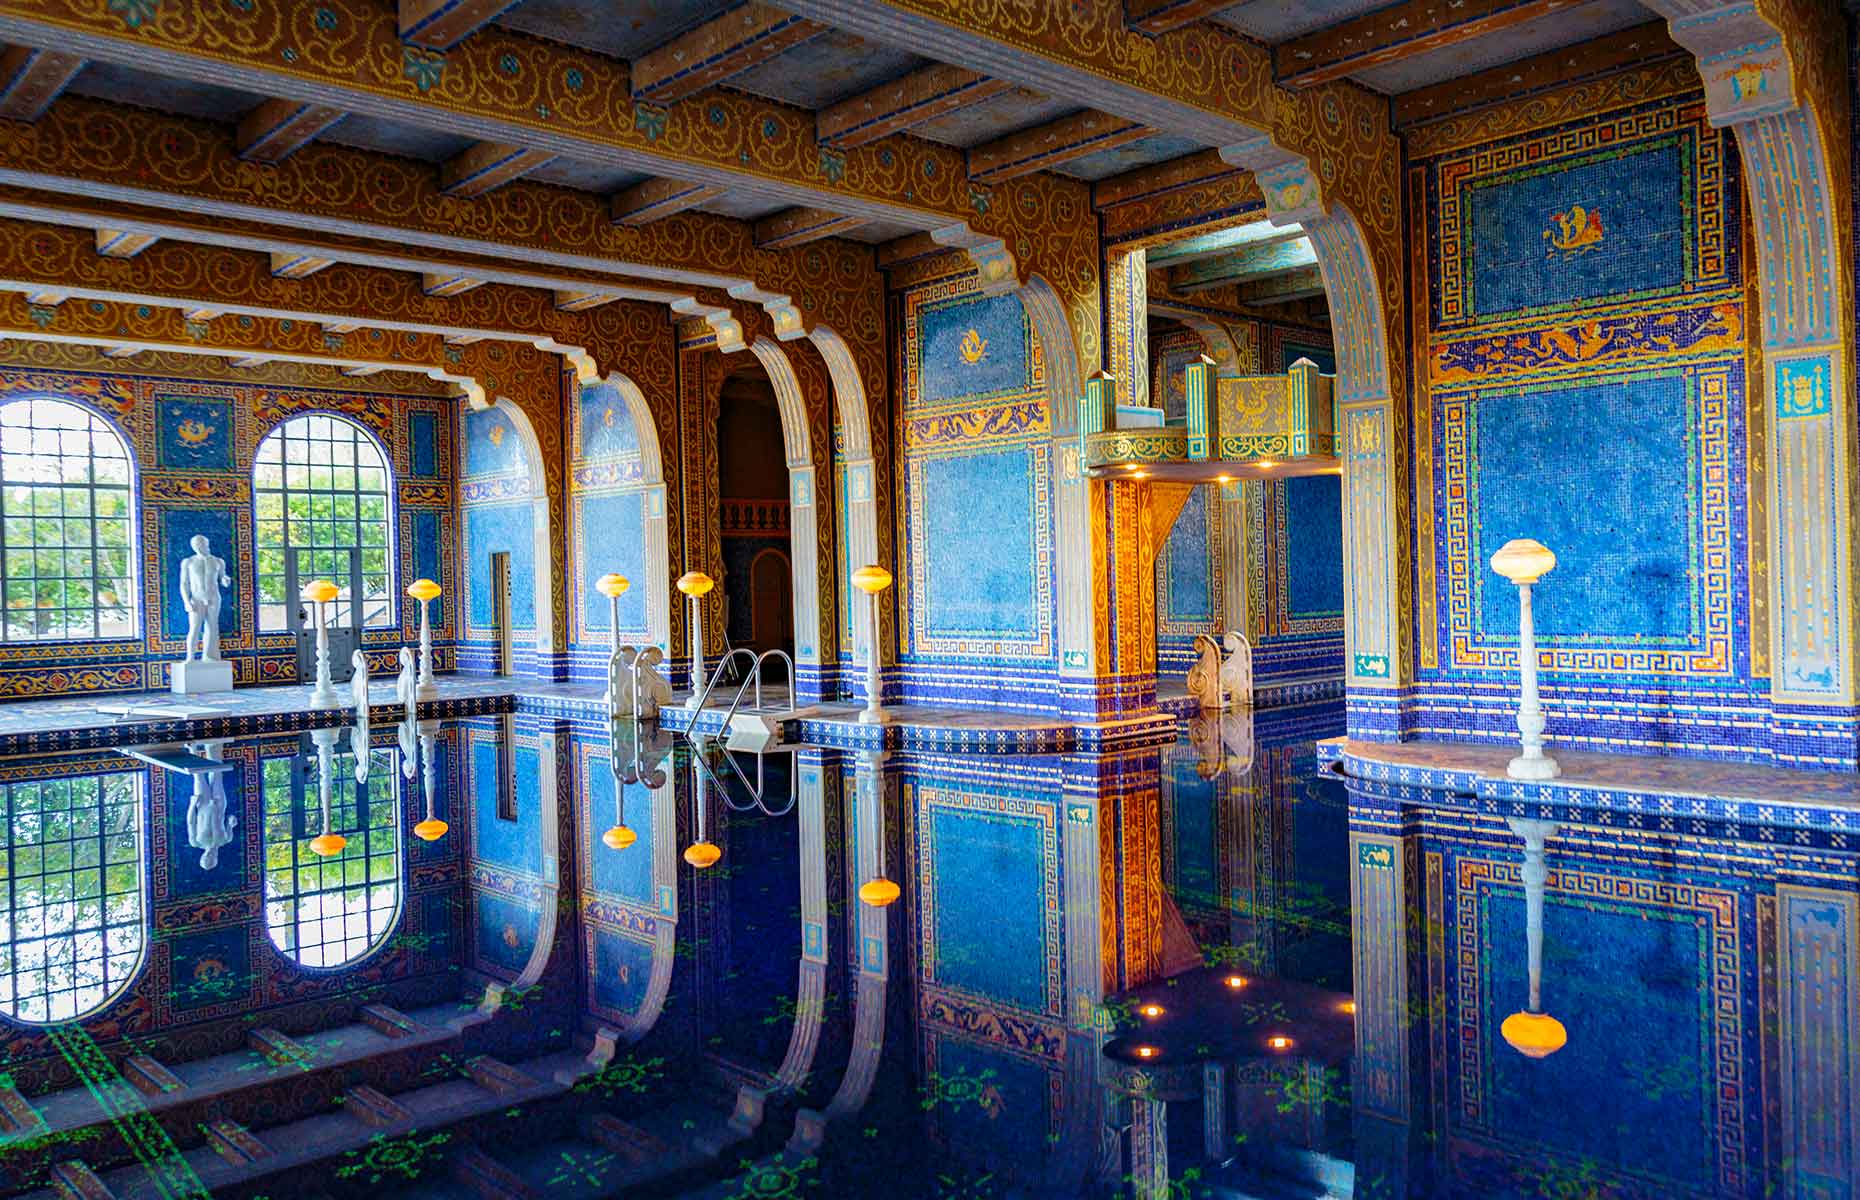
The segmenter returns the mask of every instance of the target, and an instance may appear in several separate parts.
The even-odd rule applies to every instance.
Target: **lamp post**
[[[1528,1001],[1525,1009],[1507,1017],[1501,1024],[1501,1036],[1518,1052],[1530,1058],[1544,1058],[1562,1048],[1567,1043],[1567,1031],[1560,1021],[1543,1011],[1541,997],[1543,905],[1547,878],[1546,841],[1560,831],[1560,825],[1547,821],[1512,818],[1506,823],[1525,841],[1522,873],[1527,909]]]
[[[603,700],[611,712],[615,698],[616,682],[614,664],[621,648],[618,614],[620,597],[630,588],[630,581],[625,577],[616,573],[606,573],[596,581],[596,589],[609,599],[610,615],[610,654],[608,674],[608,688]]]
[[[421,578],[408,587],[407,594],[420,603],[420,636],[419,671],[415,697],[420,700],[432,700],[439,696],[433,668],[430,619],[430,602],[442,594],[442,587],[430,579]]]
[[[703,642],[700,601],[715,585],[714,579],[699,571],[689,571],[676,581],[676,588],[689,598],[689,633],[691,648],[691,692],[685,707],[695,710],[699,707],[705,683],[704,672]]]
[[[311,702],[313,708],[333,708],[341,706],[341,700],[333,687],[330,672],[328,646],[327,613],[324,606],[338,597],[339,589],[331,580],[315,580],[303,589],[303,598],[312,605],[316,637],[315,678]]]
[[[1532,585],[1556,566],[1555,554],[1541,544],[1529,539],[1513,539],[1496,551],[1490,561],[1492,568],[1517,586],[1519,594],[1519,656],[1521,672],[1521,696],[1517,722],[1521,738],[1521,754],[1510,761],[1507,774],[1515,779],[1544,780],[1559,777],[1560,769],[1555,760],[1543,752],[1545,719],[1538,692],[1538,670],[1532,610]]]
[[[892,585],[893,577],[889,571],[879,565],[866,565],[856,570],[852,577],[853,585],[870,596],[867,657],[867,705],[858,718],[861,723],[886,724],[890,718],[882,711],[879,637],[880,595]]]

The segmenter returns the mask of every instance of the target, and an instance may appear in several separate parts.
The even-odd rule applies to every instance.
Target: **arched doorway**
[[[781,415],[774,386],[760,363],[752,360],[723,379],[717,408],[718,488],[726,638],[729,646],[763,651],[780,650],[792,656],[795,649],[794,580],[787,548],[791,541],[790,487]]]

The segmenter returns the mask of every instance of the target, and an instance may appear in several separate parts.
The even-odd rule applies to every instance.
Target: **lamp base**
[[[1540,753],[1536,755],[1521,755],[1512,759],[1507,766],[1507,776],[1514,779],[1531,780],[1548,780],[1558,778],[1561,773],[1559,764],[1549,756]]]
[[[415,685],[415,699],[422,702],[440,699],[440,690],[436,682],[422,682]]]
[[[183,695],[227,691],[234,690],[234,668],[232,663],[224,660],[191,660],[173,664],[171,668],[171,692]]]
[[[883,710],[863,709],[858,716],[858,722],[862,724],[885,725],[892,723],[893,717],[887,712]]]

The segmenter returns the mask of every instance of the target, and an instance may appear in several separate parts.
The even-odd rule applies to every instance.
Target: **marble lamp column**
[[[338,597],[340,589],[330,580],[315,580],[303,589],[303,598],[312,605],[316,636],[315,682],[311,700],[312,708],[339,708],[342,702],[331,681],[328,645],[327,615],[326,605]]]
[[[611,711],[615,698],[617,683],[615,676],[615,662],[621,650],[619,623],[619,599],[630,589],[630,581],[625,576],[615,573],[606,573],[598,579],[595,586],[598,591],[608,598],[610,610],[610,654],[608,674],[608,689],[603,699]]]
[[[690,571],[680,577],[674,586],[689,598],[689,633],[691,648],[691,693],[685,706],[694,710],[698,708],[705,685],[702,624],[700,599],[716,586],[711,577],[699,571]]]
[[[892,586],[893,578],[890,572],[878,565],[866,565],[855,571],[852,578],[853,585],[870,596],[867,656],[867,705],[858,718],[861,723],[886,724],[890,718],[881,708],[881,676],[879,639],[880,621],[880,595]]]
[[[415,695],[417,700],[431,700],[439,698],[433,667],[430,618],[430,602],[443,594],[441,586],[432,580],[421,578],[408,587],[407,594],[420,603],[420,636],[419,669]]]
[[[1560,767],[1554,759],[1543,752],[1545,719],[1538,692],[1538,669],[1532,609],[1532,585],[1556,566],[1555,554],[1541,544],[1529,539],[1512,539],[1493,554],[1490,563],[1494,570],[1518,587],[1520,608],[1519,631],[1519,657],[1521,673],[1521,697],[1517,723],[1521,737],[1521,754],[1510,761],[1507,774],[1515,779],[1548,780],[1560,776]]]

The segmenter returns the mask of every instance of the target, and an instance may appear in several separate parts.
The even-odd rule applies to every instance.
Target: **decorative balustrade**
[[[1098,477],[1122,470],[1178,480],[1225,480],[1241,474],[1252,477],[1326,473],[1338,471],[1333,376],[1323,375],[1311,361],[1301,358],[1282,376],[1219,376],[1211,359],[1204,357],[1186,372],[1187,412],[1185,424],[1169,425],[1161,409],[1116,404],[1114,378],[1102,373],[1088,381],[1081,408],[1079,436],[1083,470]]]

